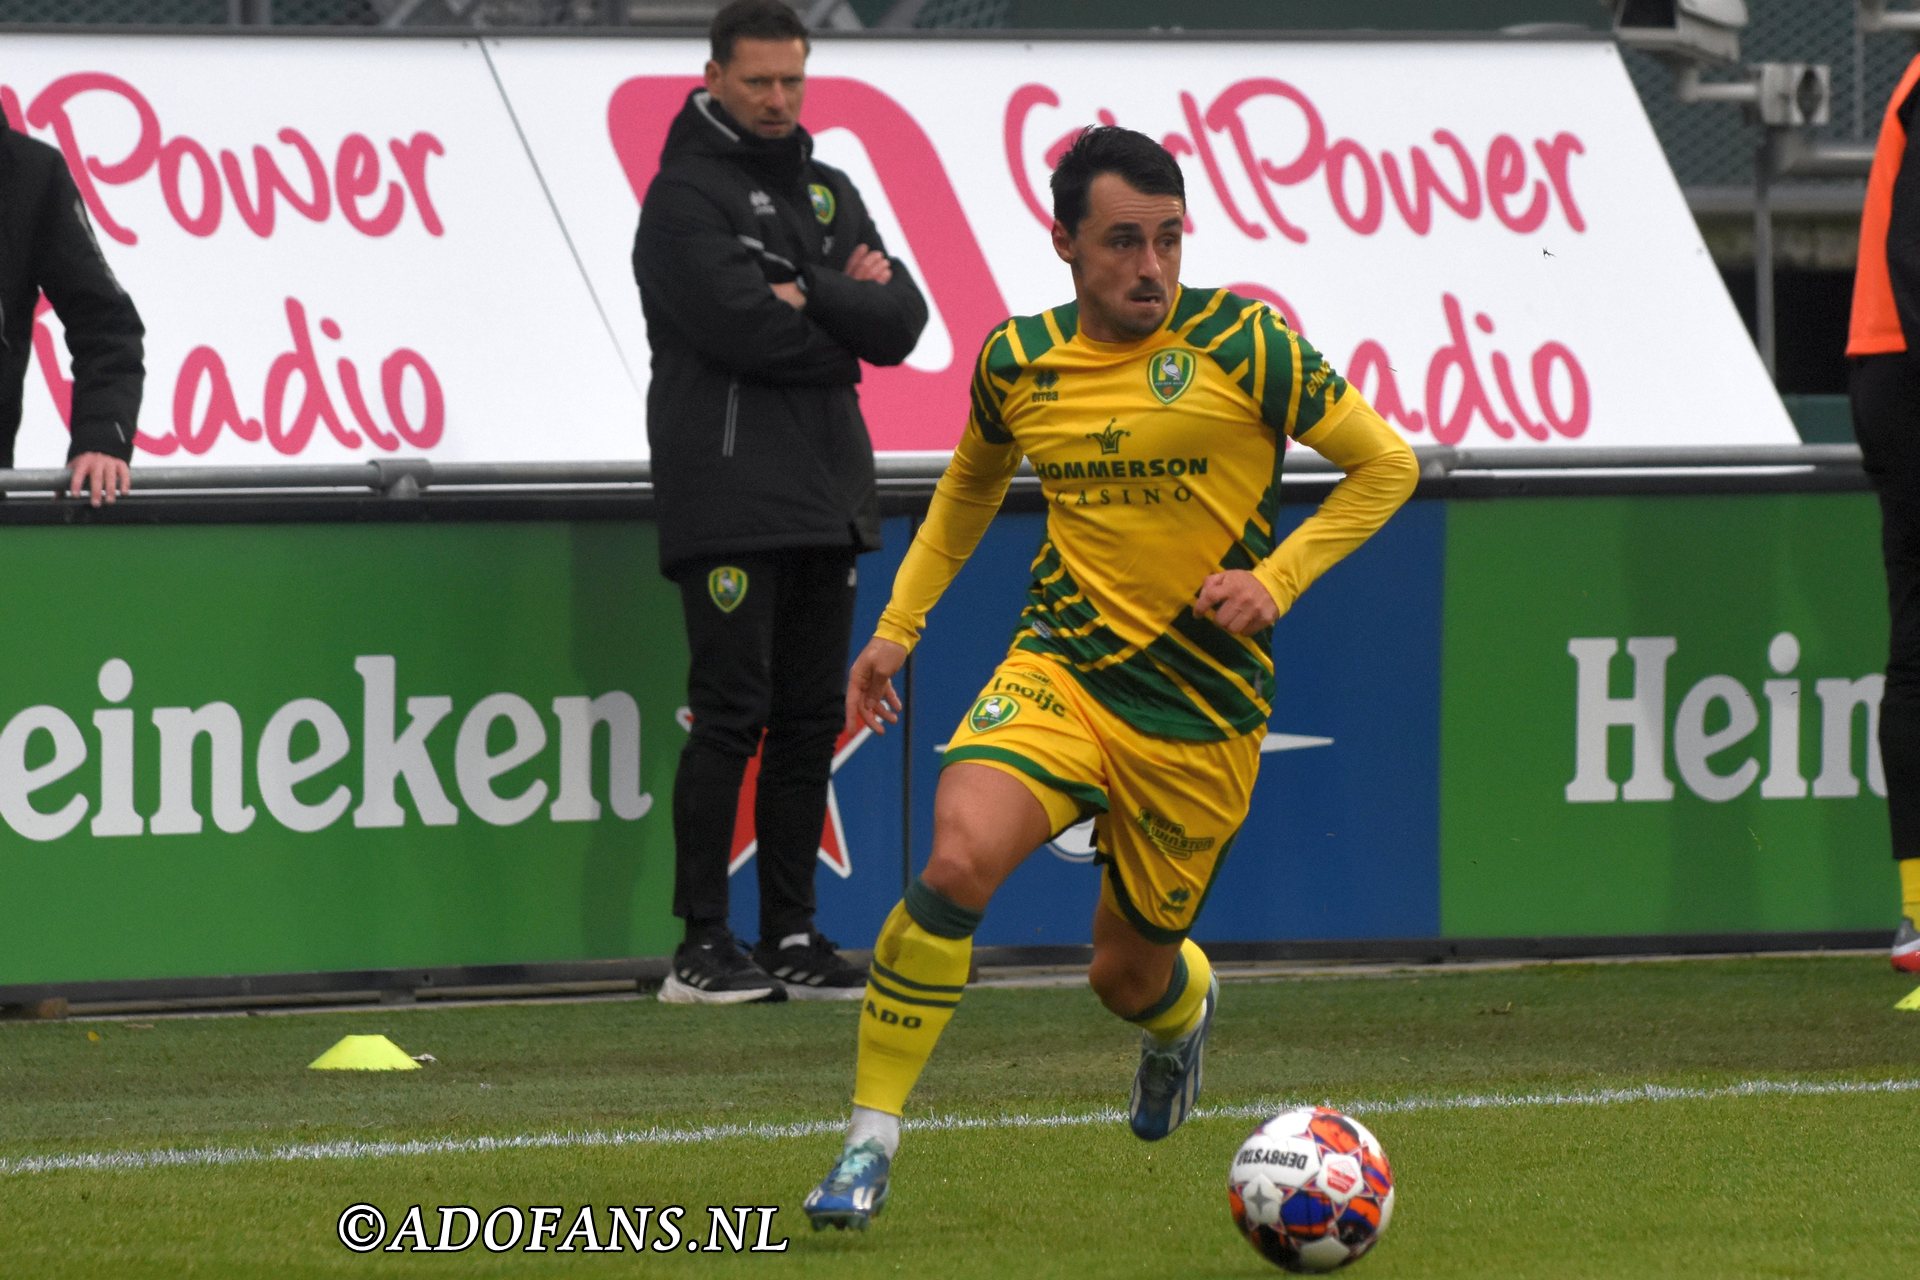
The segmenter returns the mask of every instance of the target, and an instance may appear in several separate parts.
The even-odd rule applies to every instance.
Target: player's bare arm
[[[905,646],[875,635],[854,660],[847,682],[845,730],[850,735],[863,726],[884,735],[886,725],[897,722],[902,705],[891,679],[903,666],[907,653]]]
[[[1248,636],[1274,624],[1281,611],[1265,586],[1250,572],[1243,570],[1227,570],[1207,576],[1191,606],[1195,616],[1212,620],[1217,625],[1235,635]]]

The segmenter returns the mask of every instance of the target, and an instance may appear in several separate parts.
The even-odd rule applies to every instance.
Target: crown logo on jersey
[[[1151,390],[1163,404],[1170,404],[1181,396],[1191,383],[1195,367],[1194,355],[1184,350],[1165,350],[1152,356],[1148,365],[1148,379]]]
[[[1085,438],[1095,441],[1099,444],[1101,455],[1117,454],[1120,449],[1120,441],[1132,433],[1115,427],[1116,419],[1110,419],[1109,423],[1098,433],[1086,433]]]
[[[835,216],[836,202],[831,189],[824,184],[814,183],[809,186],[808,190],[810,202],[817,220],[823,225],[830,224]]]

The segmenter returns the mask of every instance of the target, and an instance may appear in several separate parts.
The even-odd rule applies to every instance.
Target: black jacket
[[[779,140],[763,139],[736,125],[704,89],[693,92],[674,121],[643,206],[633,255],[652,352],[648,423],[663,572],[690,558],[809,546],[879,547],[879,526],[872,446],[856,396],[860,362],[897,365],[911,352],[927,319],[926,305],[905,266],[894,258],[890,283],[855,282],[840,271],[856,244],[885,251],[859,195],[844,173],[811,159],[812,142],[803,129]],[[773,294],[768,284],[795,280],[807,291],[807,306],[797,310]]]
[[[73,378],[70,458],[82,452],[100,452],[131,461],[143,383],[143,326],[135,307],[106,264],[63,156],[53,147],[15,132],[0,115],[0,467],[10,467],[23,407],[24,381],[32,359],[33,319],[39,293],[44,292],[65,330]]]

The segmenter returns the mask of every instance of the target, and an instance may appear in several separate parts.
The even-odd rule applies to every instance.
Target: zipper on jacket
[[[729,378],[723,430],[722,457],[731,458],[734,454],[736,437],[738,398],[738,377]]]

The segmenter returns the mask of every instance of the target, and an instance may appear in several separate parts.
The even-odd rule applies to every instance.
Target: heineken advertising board
[[[483,524],[9,527],[8,589],[37,607],[0,640],[0,923],[0,985],[571,962],[667,955],[680,936],[672,911],[672,776],[687,733],[678,593],[657,574],[649,524],[611,520]],[[1875,730],[1887,629],[1871,498],[1831,494],[1419,501],[1313,588],[1275,633],[1279,693],[1251,811],[1195,928],[1202,940],[1259,942],[1825,931],[1884,928],[1894,895]],[[1006,647],[1041,518],[1007,513],[929,620],[900,725],[840,741],[816,876],[822,929],[849,947],[865,946],[928,849],[941,747]],[[993,904],[978,936],[984,945],[1083,945],[1098,883],[1085,830],[1069,830],[1028,860]],[[751,767],[730,850],[735,931],[757,937]],[[870,633],[912,529],[893,518],[883,551],[861,561],[855,644]]]
[[[0,880],[10,887],[0,947],[0,984],[548,961],[654,952],[667,945],[672,843],[667,829],[684,658],[671,591],[655,572],[651,528],[612,523],[506,525],[275,525],[6,529],[9,591],[18,599],[59,602],[5,637],[6,699],[0,706]]]
[[[1459,501],[1449,508],[1441,780],[1441,921],[1446,936],[1608,935],[1886,928],[1896,901],[1875,730],[1888,635],[1875,502],[1864,494]]]

